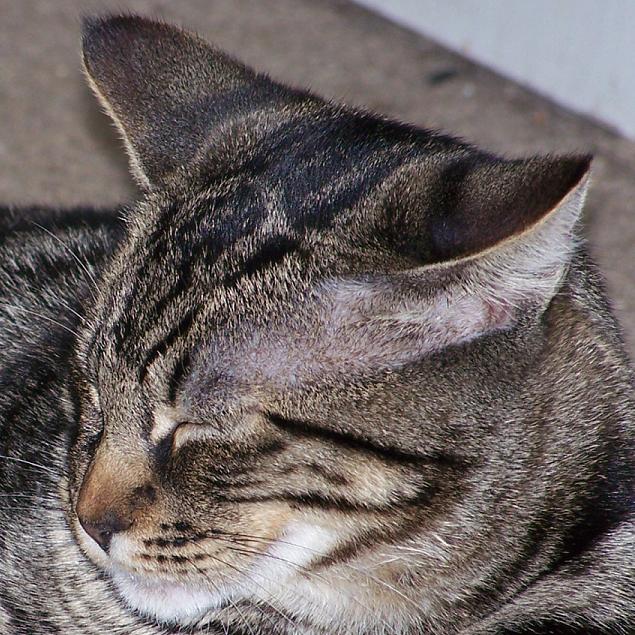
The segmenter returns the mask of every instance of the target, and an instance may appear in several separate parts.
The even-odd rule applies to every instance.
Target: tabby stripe
[[[147,281],[147,275],[145,271],[147,266],[145,258],[142,258],[140,263],[132,274],[133,284],[126,291],[125,299],[132,302],[127,302],[126,309],[122,314],[118,321],[112,326],[112,334],[114,337],[114,346],[116,351],[119,352],[124,343],[129,339],[132,333],[132,329],[136,325],[136,321],[130,318],[130,303],[136,301],[138,302],[141,290],[140,286]],[[158,222],[151,234],[149,235],[147,245],[160,243],[160,239],[168,229],[170,224],[174,222],[174,217],[178,209],[176,202],[172,202]],[[146,285],[146,294],[149,289]]]
[[[140,368],[138,377],[140,383],[145,380],[149,367],[159,356],[163,356],[179,337],[185,337],[188,333],[193,323],[195,317],[199,310],[198,306],[197,308],[188,311],[180,321],[167,335],[164,339],[158,342],[148,351]]]
[[[352,512],[369,512],[384,511],[394,506],[393,502],[382,505],[360,503],[340,496],[326,496],[318,492],[313,491],[300,494],[285,493],[266,495],[240,496],[230,496],[215,492],[214,500],[232,504],[249,504],[267,502],[285,502],[302,507],[316,508],[329,511]]]
[[[176,280],[163,296],[156,301],[153,308],[145,312],[147,318],[144,323],[146,327],[155,323],[161,318],[162,314],[168,307],[173,305],[182,295],[189,291],[192,285],[193,272],[200,266],[201,255],[205,257],[207,266],[212,265],[219,257],[221,251],[217,247],[213,249],[205,242],[192,248],[190,246],[182,247],[178,266],[175,262],[174,268],[178,268],[176,275]],[[179,239],[185,244],[188,240],[184,237]],[[149,286],[146,292],[150,291]]]
[[[183,379],[191,367],[191,356],[189,351],[186,351],[177,362],[176,364],[168,385],[168,394],[169,400],[173,405],[175,401],[177,393],[181,385]]]
[[[268,413],[268,418],[271,423],[288,434],[316,439],[328,442],[353,451],[372,455],[386,462],[397,463],[411,466],[423,463],[445,464],[454,468],[465,464],[461,459],[449,455],[438,453],[426,455],[415,454],[395,447],[378,445],[367,439],[352,436],[341,432],[320,427],[305,421],[290,419],[274,414]]]
[[[300,251],[299,241],[283,236],[274,236],[262,245],[258,252],[249,257],[242,265],[241,269],[226,275],[223,283],[226,288],[234,286],[243,278],[252,276],[256,273],[265,269],[270,268],[283,261],[285,257],[293,253]]]
[[[147,313],[142,325],[126,316],[121,321],[120,330],[116,339],[123,347],[131,336],[133,328],[140,330],[146,329],[157,322],[160,318],[162,313],[180,297],[190,289],[193,270],[199,263],[202,255],[208,260],[207,265],[211,264],[209,260],[216,261],[220,253],[217,248],[210,248],[207,242],[197,245],[187,257],[182,256],[176,282],[155,304],[152,310]],[[272,266],[281,261],[289,254],[299,251],[299,243],[295,240],[284,237],[274,237],[264,244],[260,251],[247,260],[239,271],[226,276],[224,282],[225,286],[235,285],[242,277],[251,275],[260,269]],[[138,296],[135,301],[139,301]]]
[[[287,446],[286,440],[275,438],[270,438],[264,440],[256,445],[251,447],[236,448],[234,444],[229,448],[232,452],[232,459],[237,462],[233,467],[233,475],[249,473],[253,473],[253,459],[256,455],[260,458],[265,455],[275,454],[284,451]],[[227,466],[226,464],[221,467],[221,473],[226,472]],[[216,473],[209,482],[215,483]],[[242,465],[237,464],[242,461]]]
[[[380,142],[358,142],[366,127],[382,135],[384,126],[372,118],[362,119],[341,113],[335,120],[317,120],[291,119],[276,127],[276,134],[261,140],[259,156],[238,167],[239,173],[252,178],[257,174],[264,182],[275,183],[279,186],[282,205],[292,226],[305,231],[310,228],[328,228],[334,220],[334,212],[354,207],[372,192],[376,185],[412,156],[411,142],[417,133],[406,126],[400,126],[398,132],[405,142],[398,156],[383,154]],[[130,304],[113,330],[116,351],[122,352],[125,347],[134,356],[134,333],[151,328],[167,308],[190,289],[192,274],[204,256],[207,265],[218,260],[220,245],[227,242],[228,236],[235,240],[254,233],[258,222],[263,220],[264,207],[252,188],[247,186],[234,191],[231,196],[211,197],[207,204],[201,204],[190,216],[174,223],[178,210],[176,202],[166,209],[148,239],[149,261],[165,258],[165,236],[170,233],[172,246],[181,252],[171,254],[178,279],[154,305],[154,310],[132,310],[132,302],[138,307],[151,301],[149,297],[156,285],[149,284],[143,270],[137,271],[132,291],[127,294]],[[269,245],[265,243],[259,254],[249,257],[239,272],[228,274],[224,282],[225,286],[235,285],[241,278],[283,260],[285,249],[290,252],[298,249],[292,242],[276,246],[274,238]],[[308,139],[315,135],[324,135],[324,125],[329,126],[343,139],[352,141],[351,155],[342,156],[337,152],[328,152],[322,159],[301,149],[294,151],[298,138]],[[211,213],[210,208],[219,213],[231,205],[236,208],[228,222],[210,227],[201,235],[200,223]],[[329,183],[330,194],[322,197],[324,183]],[[386,126],[386,134],[395,134],[395,126]],[[295,173],[304,175],[300,180],[288,176]],[[197,244],[191,245],[191,237],[196,236]]]
[[[363,540],[358,536],[352,538],[348,541],[338,546],[332,551],[312,561],[309,568],[310,571],[315,571],[333,566],[339,564],[349,562],[355,558],[361,551],[375,544],[382,534],[378,531],[376,536],[367,534],[363,536]]]
[[[150,250],[150,254],[145,256],[133,275],[135,282],[125,296],[129,301],[125,310],[113,329],[115,337],[115,351],[120,352],[135,332],[140,329],[148,330],[150,326],[156,323],[160,314],[170,302],[174,300],[190,287],[192,272],[202,251],[211,249],[212,241],[199,244],[193,252],[188,238],[200,221],[199,215],[184,220],[180,225],[174,226],[175,216],[178,210],[177,204],[173,203],[164,213],[146,243]],[[164,261],[170,254],[164,239],[168,235],[173,235],[171,243],[179,252],[172,268],[178,269],[176,283],[167,290],[165,296],[157,301],[154,312],[143,311],[143,321],[140,325],[136,314],[131,310],[133,303],[140,307],[150,300],[150,296],[156,289],[156,284],[148,283],[147,261],[156,262]],[[217,245],[214,249],[214,255],[216,259],[221,250]]]
[[[135,319],[130,319],[130,315],[126,315],[121,321],[125,323],[120,333],[121,350],[127,344],[129,348],[133,348],[133,340],[132,336],[135,329],[139,333],[148,331],[159,322],[164,311],[175,304],[179,297],[185,293],[191,286],[191,279],[193,267],[193,262],[186,261],[181,263],[177,276],[177,281],[167,290],[165,294],[157,300],[152,308],[149,307],[144,311],[141,323]],[[152,285],[148,285],[143,296],[135,299],[138,304],[142,304],[146,301],[151,302],[149,297]],[[129,314],[134,314],[130,310]]]

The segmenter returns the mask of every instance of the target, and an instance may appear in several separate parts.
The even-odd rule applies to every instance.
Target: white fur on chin
[[[114,566],[111,575],[119,593],[131,608],[160,622],[177,623],[185,624],[198,620],[206,613],[212,610],[220,608],[227,600],[227,594],[220,591],[216,592],[203,588],[164,580],[154,580],[148,577],[130,573]]]

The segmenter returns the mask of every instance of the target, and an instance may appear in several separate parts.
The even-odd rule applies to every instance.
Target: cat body
[[[84,61],[90,83],[122,134],[145,197],[128,211],[5,210],[0,219],[0,456],[0,633],[241,633],[628,634],[635,629],[635,530],[633,522],[633,377],[596,271],[576,233],[589,176],[588,156],[504,161],[447,136],[406,126],[271,82],[178,29],[132,16],[88,21],[84,36]]]

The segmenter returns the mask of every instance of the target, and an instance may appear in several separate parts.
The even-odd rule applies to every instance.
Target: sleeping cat
[[[280,634],[623,634],[635,632],[635,531],[633,521],[633,378],[598,275],[578,235],[577,225],[589,179],[590,157],[573,156],[504,160],[450,137],[328,102],[255,73],[182,30],[137,17],[110,17],[86,22],[82,50],[89,83],[119,129],[145,196],[129,210],[4,209],[0,218],[0,634],[185,633]]]

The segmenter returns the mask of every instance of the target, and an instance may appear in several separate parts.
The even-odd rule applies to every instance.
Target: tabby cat
[[[128,634],[191,633],[274,634],[623,634],[635,632],[635,531],[633,521],[633,378],[599,276],[578,236],[577,225],[589,179],[590,157],[573,156],[504,160],[442,134],[405,125],[274,83],[177,28],[133,16],[89,19],[84,26],[83,55],[89,83],[119,129],[144,196],[134,207],[113,211],[4,209],[0,218],[0,634]]]

